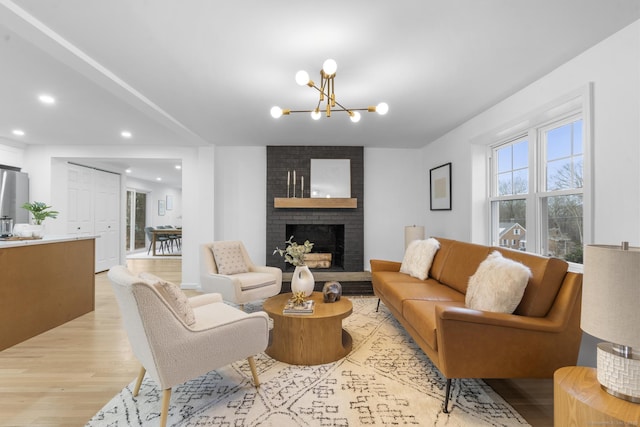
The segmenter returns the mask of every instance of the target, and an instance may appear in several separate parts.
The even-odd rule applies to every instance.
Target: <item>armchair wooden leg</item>
[[[166,425],[168,414],[168,410],[171,394],[171,388],[168,388],[163,390],[163,394],[161,412],[160,427],[165,427]]]
[[[255,361],[253,356],[249,356],[248,359],[253,379],[254,385],[258,388],[260,384],[257,372],[256,367]]]
[[[146,372],[146,369],[143,367],[141,367],[133,392],[133,396],[135,397],[138,395],[141,385],[142,382]]]

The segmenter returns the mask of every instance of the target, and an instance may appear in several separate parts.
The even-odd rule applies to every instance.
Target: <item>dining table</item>
[[[182,233],[182,228],[155,228],[151,230],[152,236],[152,240],[153,256],[181,256],[181,252],[177,253],[172,252],[159,254],[156,250],[156,242],[159,236],[167,236],[174,239],[181,239]]]

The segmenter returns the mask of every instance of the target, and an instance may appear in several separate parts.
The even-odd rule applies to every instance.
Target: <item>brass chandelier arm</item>
[[[326,100],[326,105],[322,110],[326,115],[326,117],[330,117],[332,109],[347,112],[350,117],[352,122],[357,123],[360,119],[361,115],[358,111],[376,112],[382,115],[386,114],[388,110],[388,105],[382,102],[375,106],[371,106],[364,108],[348,108],[336,101],[335,90],[335,80],[337,65],[333,59],[327,59],[320,71],[321,82],[319,87],[309,77],[307,71],[301,70],[296,73],[296,81],[298,85],[311,87],[319,92],[319,99],[315,109],[309,110],[310,109],[298,110],[282,109],[277,106],[272,107],[271,114],[276,119],[284,115],[288,115],[291,113],[311,113],[311,117],[317,121],[320,117],[322,103]]]

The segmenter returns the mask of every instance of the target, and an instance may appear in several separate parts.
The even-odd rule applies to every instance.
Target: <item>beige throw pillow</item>
[[[473,309],[494,312],[513,313],[522,299],[526,287],[531,276],[531,272],[529,268],[521,263],[510,259],[504,258],[500,252],[494,251],[479,265],[474,275],[470,277],[465,300],[466,306]]]
[[[186,325],[191,326],[196,322],[194,313],[192,308],[188,301],[188,297],[184,293],[178,286],[173,283],[164,280],[150,273],[142,272],[137,276],[153,285],[154,287],[171,307],[178,316],[183,320]]]
[[[216,243],[213,248],[213,252],[215,261],[219,274],[226,275],[230,275],[248,272],[248,268],[245,262],[240,245],[235,242],[225,242],[223,243]]]
[[[441,244],[434,238],[430,238],[426,240],[413,240],[408,246],[399,271],[424,281],[427,277],[435,255]]]

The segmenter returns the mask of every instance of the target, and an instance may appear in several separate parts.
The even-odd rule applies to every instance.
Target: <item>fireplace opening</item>
[[[314,245],[311,253],[331,253],[331,265],[328,270],[337,271],[344,271],[344,262],[345,244],[344,240],[345,232],[345,228],[344,224],[286,224],[286,236],[284,240],[288,240],[290,236],[294,236],[294,241],[302,245],[306,239],[315,244]],[[286,264],[286,270],[294,270],[293,266]]]

